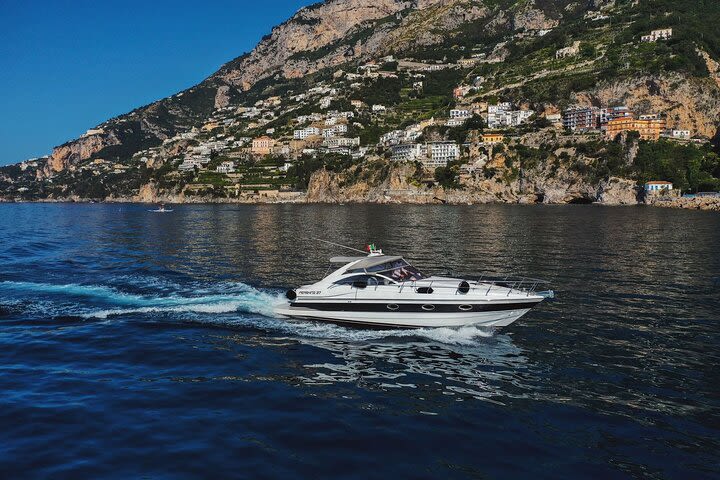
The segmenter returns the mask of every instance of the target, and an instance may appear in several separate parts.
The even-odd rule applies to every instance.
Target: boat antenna
[[[319,238],[313,237],[310,238],[313,240],[318,241],[327,244],[351,250],[365,254],[367,254],[367,251],[360,250],[355,248],[328,241]]]

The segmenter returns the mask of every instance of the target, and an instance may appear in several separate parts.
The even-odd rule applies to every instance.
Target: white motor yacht
[[[414,267],[401,256],[386,255],[371,245],[369,255],[361,257],[333,257],[330,262],[344,264],[318,282],[287,291],[289,303],[276,308],[274,313],[286,317],[352,324],[361,326],[407,328],[478,326],[487,327],[502,327],[511,324],[553,293],[536,291],[538,286],[547,282],[532,279],[472,280],[439,276],[427,276]]]

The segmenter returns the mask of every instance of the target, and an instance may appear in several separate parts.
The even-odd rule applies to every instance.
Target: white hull
[[[275,309],[275,313],[282,316],[301,319],[326,321],[336,323],[344,323],[362,326],[405,328],[428,328],[473,326],[486,327],[503,327],[509,325],[527,313],[531,308],[524,309],[482,312],[433,313],[393,312],[395,313],[350,311],[322,311],[306,308],[283,306]]]

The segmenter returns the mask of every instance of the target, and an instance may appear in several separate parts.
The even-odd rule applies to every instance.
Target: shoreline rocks
[[[648,205],[665,208],[686,209],[692,210],[713,211],[720,212],[720,197],[696,197],[692,198],[684,197],[677,197],[668,199],[662,198],[653,199]]]

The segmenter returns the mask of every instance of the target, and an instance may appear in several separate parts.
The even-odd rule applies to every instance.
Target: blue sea
[[[641,207],[558,206],[182,205],[169,214],[150,213],[146,205],[2,204],[0,208],[0,478],[17,479],[375,478],[590,479],[720,479],[720,283],[720,214]],[[372,241],[387,252],[401,254],[426,272],[520,274],[549,279],[557,295],[505,329],[367,330],[275,318],[271,310],[288,288],[324,277],[330,256],[346,253],[314,240],[314,236],[362,248]]]

